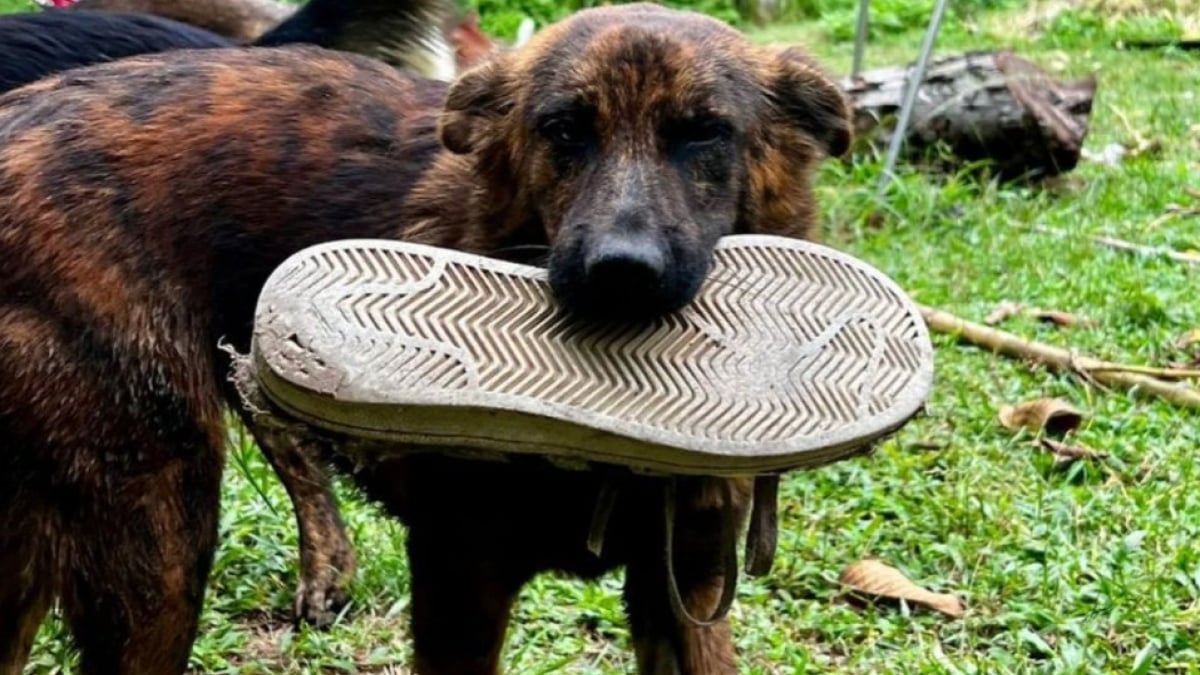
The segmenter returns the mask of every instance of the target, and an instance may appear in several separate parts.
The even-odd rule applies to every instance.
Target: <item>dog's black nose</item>
[[[567,305],[574,310],[602,319],[613,320],[643,320],[664,314],[678,307],[670,283],[671,259],[664,243],[651,233],[612,233],[596,237],[581,248],[582,260],[572,280],[562,285]]]
[[[673,245],[657,230],[631,232],[618,230],[565,240],[557,243],[549,259],[549,281],[558,301],[567,311],[603,321],[641,322],[658,318],[680,309],[694,298],[706,274],[707,261]]]
[[[594,245],[585,258],[584,281],[592,294],[599,295],[627,296],[634,294],[656,294],[662,284],[667,264],[666,257],[659,244],[647,238],[616,235],[611,235],[603,238]]]

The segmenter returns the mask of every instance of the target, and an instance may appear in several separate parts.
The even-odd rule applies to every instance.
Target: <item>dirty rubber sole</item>
[[[618,464],[647,472],[739,476],[814,467],[866,451],[869,445],[899,428],[923,407],[933,379],[933,348],[917,307],[891,280],[867,264],[821,245],[773,236],[739,235],[724,238],[715,251],[712,270],[696,299],[680,312],[639,326],[614,326],[568,318],[557,307],[542,269],[437,248],[391,241],[347,240],[304,249],[276,268],[259,297],[252,352],[254,374],[268,400],[288,416],[329,432],[405,444],[541,455],[563,462]]]

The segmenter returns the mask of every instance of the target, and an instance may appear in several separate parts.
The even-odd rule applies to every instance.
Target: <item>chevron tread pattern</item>
[[[513,409],[550,410],[629,429],[654,430],[705,441],[774,442],[822,434],[885,413],[910,390],[919,371],[930,368],[932,353],[921,319],[910,302],[876,271],[819,251],[761,245],[719,246],[708,281],[690,307],[641,328],[587,324],[566,319],[557,309],[542,271],[518,266],[491,268],[465,255],[440,256],[424,247],[359,243],[323,247],[291,257],[269,281],[260,304],[258,321],[320,327],[297,330],[297,339],[318,355],[321,366],[340,371],[340,393],[366,403],[410,403],[424,393],[463,393]]]

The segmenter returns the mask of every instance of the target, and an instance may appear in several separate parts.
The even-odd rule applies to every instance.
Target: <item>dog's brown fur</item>
[[[84,672],[180,673],[186,663],[214,547],[223,444],[222,401],[231,401],[219,339],[246,351],[256,291],[283,257],[309,244],[348,237],[394,237],[493,255],[543,246],[560,299],[571,308],[620,316],[603,298],[620,280],[586,273],[596,250],[654,251],[664,283],[638,313],[661,313],[690,300],[717,237],[740,230],[811,237],[814,211],[809,175],[821,153],[841,154],[848,141],[848,113],[839,92],[800,53],[759,50],[716,21],[645,4],[585,11],[462,77],[453,87],[411,78],[368,60],[313,49],[217,50],[139,58],[64,74],[0,97],[0,344],[0,673],[18,673],[50,600],[58,597],[81,650]],[[601,559],[583,545],[602,476],[525,462],[500,465],[415,456],[370,467],[356,474],[359,484],[408,524],[416,666],[421,673],[495,673],[510,605],[523,583],[552,568],[590,577],[623,564],[631,625],[642,672],[735,673],[728,624],[701,629],[676,622],[663,592],[662,541],[660,480],[626,477]],[[682,481],[676,539],[679,583],[691,611],[704,614],[716,604],[724,569],[715,538],[724,506],[744,510],[749,486],[734,481],[734,505],[723,505],[716,480]],[[311,526],[316,550],[345,540],[336,517]],[[277,467],[293,444],[260,436]]]

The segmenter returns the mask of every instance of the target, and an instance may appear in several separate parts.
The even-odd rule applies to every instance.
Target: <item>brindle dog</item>
[[[36,629],[54,598],[60,600],[87,673],[179,673],[186,664],[216,543],[219,485],[224,456],[223,403],[234,401],[220,339],[247,350],[257,291],[276,265],[302,247],[342,237],[392,237],[487,254],[545,249],[554,290],[572,310],[616,319],[653,317],[688,303],[704,276],[715,240],[734,231],[811,237],[815,210],[809,177],[821,154],[842,154],[849,141],[848,109],[836,87],[799,51],[755,48],[726,25],[700,15],[640,4],[584,11],[540,33],[531,43],[468,72],[451,87],[409,76],[370,60],[311,48],[214,50],[141,57],[66,73],[0,97],[0,468],[0,674],[20,673]],[[496,465],[424,455],[374,465],[356,475],[359,484],[407,524],[416,668],[421,673],[495,673],[511,604],[522,585],[540,571],[560,570],[589,577],[625,565],[629,616],[641,672],[734,673],[728,623],[705,628],[676,621],[664,590],[661,522],[662,492],[653,478],[624,480],[601,558],[584,546],[602,475],[558,470],[533,461]],[[726,491],[716,479],[681,481],[676,542],[678,581],[688,610],[705,614],[716,603],[725,564],[715,543]],[[733,507],[744,510],[749,486],[732,480]],[[344,543],[337,520],[316,527]]]

